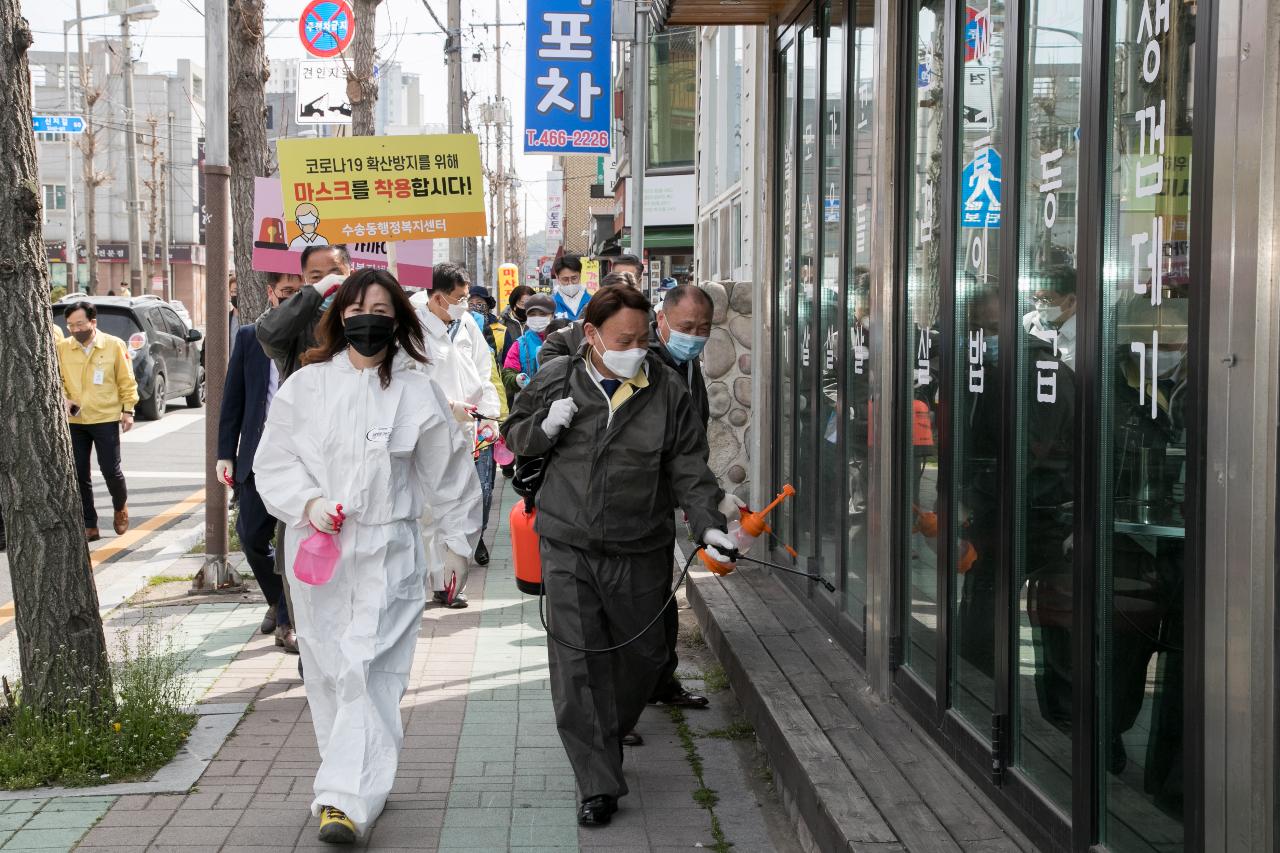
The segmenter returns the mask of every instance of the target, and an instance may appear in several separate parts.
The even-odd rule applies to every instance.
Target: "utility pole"
[[[448,67],[448,128],[450,134],[458,134],[463,132],[463,94],[461,46],[461,0],[448,0],[447,11],[447,26],[446,59]],[[450,260],[465,264],[467,256],[467,238],[450,238],[449,245]]]
[[[73,177],[73,134],[66,133],[66,178],[65,199],[66,221],[66,278],[65,289],[68,294],[76,292],[78,288],[78,247],[76,237],[75,195]],[[72,112],[72,78],[69,47],[69,22],[64,24],[64,58],[63,71],[65,94],[65,115],[70,116]],[[79,24],[78,18],[75,23]]]
[[[495,51],[496,73],[496,100],[494,122],[496,145],[496,181],[497,185],[496,208],[496,251],[492,270],[496,271],[497,267],[508,260],[506,200],[506,175],[503,151],[503,140],[505,128],[505,108],[502,91],[502,19],[501,0],[495,0]]]
[[[81,139],[82,160],[82,181],[85,195],[86,259],[88,292],[96,295],[98,287],[97,272],[96,198],[99,177],[96,171],[95,156],[98,131],[94,119],[93,111],[99,96],[97,89],[91,94],[89,89],[91,73],[86,58],[82,20],[81,0],[76,0],[76,26],[82,115],[85,121],[85,129]]]
[[[221,406],[226,375],[228,351],[228,282],[231,241],[228,46],[228,3],[216,1],[205,3],[206,84],[206,149],[204,166],[207,206],[210,219],[207,229],[206,337],[204,347],[208,411],[217,412]],[[193,589],[204,591],[239,591],[244,588],[240,576],[227,563],[227,503],[224,485],[217,479],[215,471],[218,454],[216,429],[208,429],[205,438],[206,554],[203,568],[193,582]]]
[[[631,146],[630,154],[631,184],[629,188],[631,208],[630,242],[631,252],[644,262],[644,183],[648,143],[648,119],[649,35],[650,24],[647,0],[639,0],[636,4],[635,40],[632,49]],[[648,294],[649,288],[647,282],[642,288]],[[645,278],[649,278],[646,263]]]
[[[163,212],[161,226],[163,248],[162,271],[164,279],[163,297],[167,302],[173,300],[172,279],[171,223],[171,207],[173,196],[173,158],[174,112],[169,112],[167,116],[167,140],[163,182],[161,192],[161,206]]]
[[[148,195],[148,212],[147,216],[148,246],[146,273],[146,289],[149,293],[154,286],[158,258],[157,245],[162,181],[163,157],[159,149],[158,128],[159,120],[155,115],[149,115],[147,121],[150,130],[149,155],[146,159],[150,167],[150,179],[144,182]]]
[[[126,116],[126,158],[128,190],[129,266],[129,290],[134,297],[143,293],[142,253],[138,167],[137,160],[137,130],[134,99],[134,78],[130,18],[123,14],[121,19],[124,101]]]

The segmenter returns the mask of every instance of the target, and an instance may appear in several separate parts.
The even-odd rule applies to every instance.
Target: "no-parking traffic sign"
[[[329,58],[339,55],[348,47],[354,35],[354,18],[352,9],[347,0],[310,0],[299,19],[299,36],[306,50],[316,57]]]

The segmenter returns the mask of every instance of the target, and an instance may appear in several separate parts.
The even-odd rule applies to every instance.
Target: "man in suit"
[[[298,653],[296,635],[292,627],[282,577],[276,573],[272,541],[278,521],[268,513],[258,493],[253,474],[254,456],[265,425],[268,410],[280,382],[278,369],[259,344],[254,325],[244,325],[237,331],[228,367],[219,424],[217,474],[222,482],[238,490],[239,506],[237,529],[246,558],[269,605],[261,626],[263,634],[275,632],[276,644],[292,655]],[[269,275],[268,299],[273,308],[296,294],[304,285],[301,276],[273,273]]]

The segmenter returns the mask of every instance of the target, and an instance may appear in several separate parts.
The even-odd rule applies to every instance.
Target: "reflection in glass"
[[[1099,745],[1102,800],[1102,840],[1115,851],[1170,850],[1183,842],[1183,692],[1187,357],[1190,280],[1190,188],[1193,114],[1192,86],[1196,4],[1149,0],[1128,0],[1114,4],[1108,187],[1104,240],[1100,380],[1102,400],[1099,559]]]
[[[1035,4],[1024,25],[1023,96],[1021,219],[1019,226],[1019,312],[1023,321],[1017,330],[1016,415],[1015,582],[1019,605],[1014,626],[1014,763],[1061,808],[1070,811],[1072,760],[1072,659],[1073,581],[1071,539],[1074,507],[1074,455],[1077,225],[1074,201],[1078,186],[1078,140],[1082,58],[1083,2]]]
[[[799,348],[796,390],[795,485],[799,496],[796,502],[798,510],[794,544],[802,559],[816,557],[814,530],[818,491],[813,481],[816,460],[814,456],[822,440],[822,426],[814,422],[813,407],[816,392],[814,370],[816,362],[823,359],[823,347],[813,323],[819,276],[817,251],[820,202],[816,194],[820,156],[818,95],[819,91],[819,64],[818,41],[811,25],[801,29],[798,41],[800,48],[799,168],[798,281],[796,322]]]
[[[955,593],[952,626],[952,704],[986,733],[994,708],[996,587],[999,568],[1000,488],[997,460],[999,446],[1002,397],[996,341],[1000,331],[999,257],[1003,169],[1001,143],[1004,134],[1002,61],[1004,53],[1004,5],[982,0],[967,7],[964,27],[962,108],[960,114],[958,208],[953,357],[952,477],[953,486],[951,543]]]
[[[942,28],[943,0],[920,0],[915,7],[914,28],[917,53],[917,92],[915,108],[911,112],[911,149],[907,155],[913,168],[907,173],[911,243],[906,260],[907,289],[906,298],[905,360],[909,373],[905,386],[903,421],[907,433],[901,445],[912,449],[904,456],[905,514],[913,520],[906,545],[909,575],[904,599],[906,634],[904,662],[932,689],[937,669],[937,637],[938,463],[935,419],[940,384],[939,287],[941,188],[945,91]]]
[[[850,80],[847,167],[849,171],[846,226],[850,231],[848,242],[851,255],[847,284],[846,403],[846,485],[847,523],[845,610],[857,626],[865,624],[868,547],[866,516],[868,497],[871,379],[872,365],[870,357],[870,263],[874,69],[874,4],[863,0],[853,6]]]
[[[820,387],[818,397],[818,425],[820,432],[818,471],[819,497],[817,507],[820,560],[819,571],[829,580],[838,584],[840,568],[840,548],[845,529],[841,502],[843,462],[840,444],[839,418],[843,396],[839,387],[837,359],[841,349],[840,278],[843,193],[841,187],[843,151],[844,37],[843,6],[826,3],[822,8],[824,47],[821,140],[822,232],[819,329]]]
[[[775,326],[777,337],[778,426],[779,442],[775,451],[780,483],[791,482],[793,475],[793,441],[794,373],[796,344],[794,261],[795,149],[796,100],[795,96],[796,66],[795,43],[791,42],[782,48],[779,60],[779,132],[778,149],[780,153],[779,186],[779,214],[776,218],[777,240],[777,266],[775,284],[777,303]],[[793,541],[793,501],[785,501],[778,510],[779,529],[787,541]]]

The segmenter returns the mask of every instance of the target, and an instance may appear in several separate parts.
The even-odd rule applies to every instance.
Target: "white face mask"
[[[549,326],[551,319],[549,316],[531,316],[527,318],[526,327],[534,332],[540,332],[544,330]]]
[[[1064,312],[1063,306],[1055,305],[1048,305],[1038,309],[1038,315],[1041,323],[1048,325],[1056,325],[1061,318]]]
[[[578,296],[582,289],[582,285],[579,283],[574,284],[561,284],[557,286],[561,295],[568,299],[572,299]]]
[[[451,320],[458,321],[465,317],[470,312],[469,303],[449,303],[447,307],[448,314]]]
[[[623,379],[630,379],[637,374],[647,355],[647,350],[643,348],[635,348],[624,350],[611,350],[604,348],[602,338],[598,349],[593,342],[593,347],[600,356],[606,368],[616,376]]]

